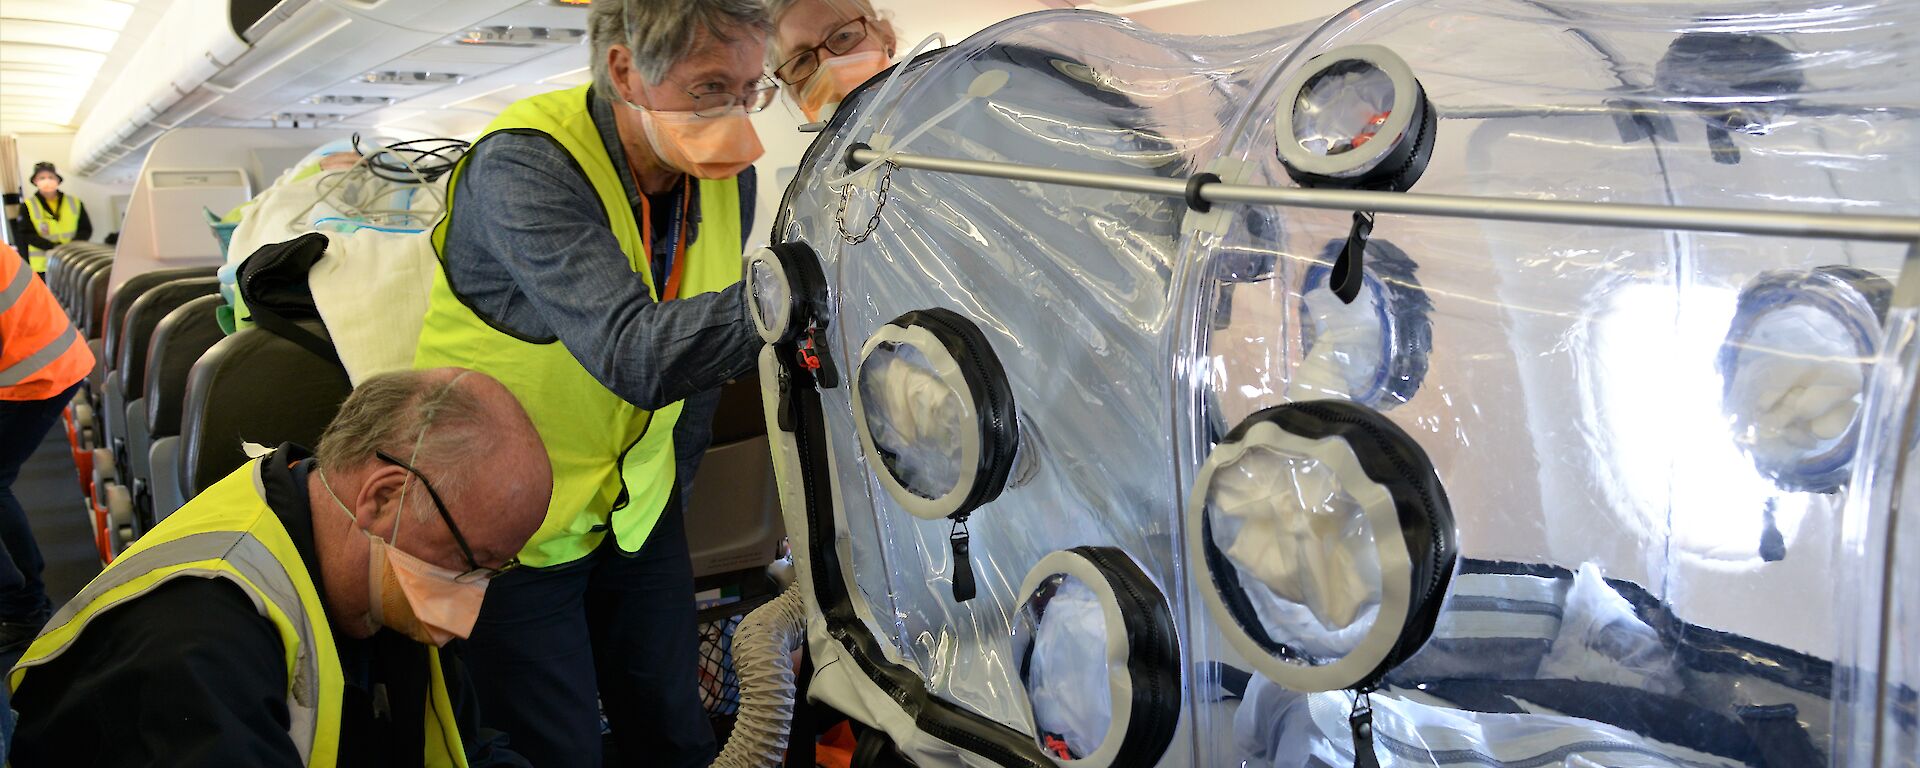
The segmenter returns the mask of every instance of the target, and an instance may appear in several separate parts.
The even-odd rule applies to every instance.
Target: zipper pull
[[[1351,228],[1342,251],[1337,258],[1328,275],[1328,287],[1343,303],[1350,304],[1355,301],[1363,285],[1364,249],[1374,225],[1374,214],[1357,210],[1353,215]]]
[[[1355,757],[1354,768],[1380,768],[1375,751],[1373,736],[1372,711],[1368,691],[1358,692],[1349,720]]]
[[[778,368],[777,380],[778,398],[776,413],[777,426],[782,432],[793,433],[797,431],[796,427],[792,391],[792,377],[784,365]]]
[[[965,515],[955,519],[949,538],[954,560],[954,572],[952,580],[953,596],[956,602],[967,602],[976,596],[976,586],[970,558],[969,534],[967,529]]]

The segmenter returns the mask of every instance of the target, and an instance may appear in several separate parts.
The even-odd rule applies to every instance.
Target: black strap
[[[330,341],[269,309],[249,306],[251,320],[261,329],[281,337],[301,347],[321,359],[331,362],[344,379],[350,380],[335,348]]]

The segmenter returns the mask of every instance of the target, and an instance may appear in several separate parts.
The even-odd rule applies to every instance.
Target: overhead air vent
[[[334,122],[344,119],[344,115],[333,113],[294,112],[280,112],[265,117],[264,119],[270,122],[276,127],[291,127],[295,128],[312,127]]]
[[[464,80],[462,75],[444,72],[410,71],[375,71],[366,73],[358,78],[360,82],[384,85],[423,86],[439,86],[456,84]]]
[[[396,98],[377,96],[324,94],[320,94],[302,100],[301,103],[319,106],[376,107],[390,106],[397,102]]]
[[[523,48],[572,45],[579,42],[586,37],[586,29],[532,26],[483,26],[467,30],[449,41],[457,45]]]

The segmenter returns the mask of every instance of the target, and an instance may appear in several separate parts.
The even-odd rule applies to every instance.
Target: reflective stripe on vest
[[[11,401],[43,400],[56,396],[86,376],[93,366],[94,358],[75,326],[46,287],[9,246],[0,245],[0,336],[4,336],[4,344],[0,344],[0,400]]]
[[[550,455],[555,485],[547,518],[520,554],[521,561],[535,568],[569,562],[588,555],[611,528],[622,551],[636,552],[649,535],[670,494],[676,473],[672,434],[682,405],[676,402],[652,413],[628,404],[593,378],[561,341],[519,338],[497,328],[474,312],[448,279],[445,262],[461,255],[446,253],[446,230],[462,213],[457,190],[464,159],[448,181],[449,213],[436,227],[432,237],[443,268],[437,270],[414,367],[459,366],[488,372],[507,386],[527,409]],[[543,135],[554,140],[569,153],[594,189],[627,262],[657,300],[647,250],[619,174],[591,118],[586,85],[523,99],[508,107],[485,131],[477,144],[503,132]],[[737,180],[699,180],[699,236],[688,248],[679,292],[682,297],[720,290],[740,280],[742,249]]]
[[[73,345],[80,342],[77,330],[69,323],[63,333],[51,342],[27,356],[0,370],[0,387],[17,385],[66,354]]]
[[[264,460],[253,460],[214,485],[146,534],[55,615],[8,676],[9,689],[17,691],[29,672],[64,653],[93,619],[174,579],[186,577],[225,579],[242,589],[282,638],[288,672],[289,736],[308,767],[329,767],[337,764],[344,679],[325,610],[314,582],[290,536],[265,501],[259,470]],[[427,700],[422,764],[431,768],[466,768],[468,764],[436,648],[429,647],[426,655],[431,671]]]
[[[290,718],[289,736],[307,766],[331,766],[336,764],[343,680],[330,629],[317,592],[288,534],[266,503],[258,486],[259,461],[255,460],[213,486],[147,534],[55,615],[9,675],[9,687],[16,691],[31,670],[63,654],[95,618],[174,579],[188,577],[225,579],[242,589],[277,630],[285,646],[289,685],[286,702]]]
[[[58,211],[47,210],[45,200],[37,192],[30,195],[26,203],[31,223],[41,237],[58,245],[72,241],[78,230],[81,205],[79,200],[70,195],[61,194]],[[30,245],[28,249],[32,268],[37,272],[45,272],[47,251]]]

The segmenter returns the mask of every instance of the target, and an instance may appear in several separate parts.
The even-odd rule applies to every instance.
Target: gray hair
[[[651,85],[661,83],[669,69],[691,52],[702,28],[716,41],[734,42],[740,32],[766,37],[774,28],[762,0],[593,0],[589,22],[594,89],[605,99],[617,98],[608,69],[607,52],[613,44],[625,45],[632,53],[633,65]]]
[[[854,18],[865,17],[890,38],[895,38],[897,45],[897,31],[891,22],[891,13],[878,11],[870,0],[822,0],[826,5],[840,11],[849,21]],[[799,0],[766,0],[767,12],[774,25],[778,25],[779,21]],[[782,55],[776,46],[770,44],[767,49],[767,65],[770,70],[786,62],[777,59]]]
[[[484,447],[492,425],[488,423],[488,409],[472,392],[457,385],[466,373],[442,381],[429,370],[387,372],[369,378],[356,387],[322,435],[315,457],[321,467],[343,470],[376,460],[376,451],[409,462],[425,473],[426,467],[453,468],[469,463]],[[433,474],[433,486],[442,494],[456,493],[466,472],[444,471]]]

